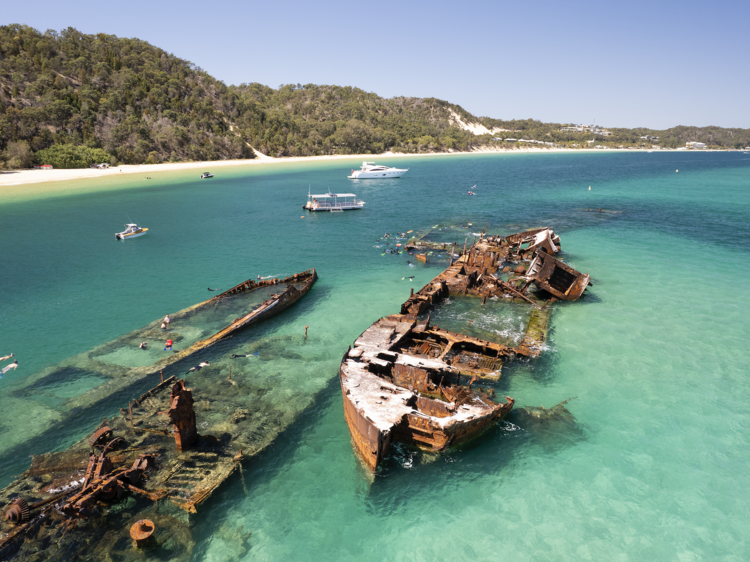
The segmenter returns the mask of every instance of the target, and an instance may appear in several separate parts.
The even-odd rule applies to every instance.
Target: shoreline
[[[621,149],[611,150],[589,149],[547,148],[535,148],[530,147],[515,149],[493,149],[483,148],[471,151],[438,152],[434,153],[396,153],[388,152],[377,154],[330,155],[274,158],[256,152],[257,157],[253,159],[208,161],[131,165],[122,165],[106,169],[85,168],[81,169],[27,170],[16,170],[0,171],[0,197],[15,191],[7,188],[39,183],[47,183],[86,179],[122,177],[128,174],[168,172],[214,168],[244,166],[272,165],[290,163],[341,160],[370,160],[386,158],[396,158],[462,155],[497,154],[589,153],[646,152],[641,149]],[[654,152],[676,152],[676,149],[662,149]]]

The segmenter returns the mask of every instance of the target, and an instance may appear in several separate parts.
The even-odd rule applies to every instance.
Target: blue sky
[[[0,23],[22,23],[41,30],[74,27],[85,33],[105,33],[142,39],[196,64],[227,84],[258,82],[275,87],[283,83],[352,85],[388,97],[400,95],[441,98],[460,105],[472,113],[505,119],[529,117],[546,121],[596,123],[605,126],[668,128],[677,125],[716,126],[750,128],[750,44],[747,39],[750,1],[676,2],[494,2],[394,1],[355,3],[335,0],[272,2],[212,1],[102,3],[88,0],[73,2],[45,1],[4,3]]]

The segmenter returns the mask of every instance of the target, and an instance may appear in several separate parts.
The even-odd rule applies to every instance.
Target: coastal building
[[[590,132],[598,135],[605,136],[610,136],[612,132],[610,132],[605,129],[600,128],[595,125],[586,126],[584,125],[566,125],[559,130],[562,132],[576,132],[581,133]]]
[[[694,142],[687,142],[686,144],[686,148],[689,149],[703,149],[707,148],[705,143],[697,142],[692,141]]]
[[[518,142],[517,139],[513,138],[508,138],[504,139],[504,142]]]
[[[48,164],[41,164],[43,165],[38,165],[34,166],[35,169],[50,170],[54,169],[53,168],[53,166]]]

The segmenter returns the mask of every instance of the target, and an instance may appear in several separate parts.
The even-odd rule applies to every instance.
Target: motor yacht
[[[212,178],[214,175],[208,172],[204,172],[200,177],[200,179]]]
[[[335,194],[330,192],[326,194],[312,194],[308,193],[308,201],[303,207],[304,210],[315,212],[325,211],[334,212],[341,212],[347,210],[353,210],[360,209],[364,206],[365,202],[357,199],[355,194]]]
[[[399,178],[406,173],[409,169],[398,169],[381,165],[377,165],[373,162],[363,162],[361,169],[357,171],[353,170],[348,178],[351,179],[371,179],[394,178]]]
[[[140,227],[136,224],[125,224],[126,228],[123,232],[116,233],[116,239],[120,239],[123,240],[140,236],[144,235],[149,229]]]

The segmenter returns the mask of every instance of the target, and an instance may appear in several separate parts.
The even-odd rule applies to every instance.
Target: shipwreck
[[[37,444],[43,435],[72,440],[79,434],[81,419],[94,423],[102,411],[115,411],[120,406],[122,394],[138,395],[148,389],[150,382],[162,372],[171,374],[170,370],[213,348],[217,343],[252,325],[265,321],[295,304],[311,290],[317,279],[317,272],[313,269],[285,277],[257,281],[248,279],[212,298],[171,315],[171,322],[167,330],[159,329],[161,319],[75,356],[71,357],[30,376],[12,391],[13,399],[22,402],[30,417],[51,420],[51,424],[40,433],[35,431],[34,423],[17,428],[14,436],[20,440],[0,444],[6,458],[42,452]],[[84,390],[71,396],[63,390],[72,383]],[[172,351],[164,350],[166,339],[174,340]],[[75,419],[77,424],[69,424],[68,419]],[[146,350],[138,347],[146,341]]]
[[[211,330],[223,319],[241,313],[215,332],[146,367],[135,369],[129,387],[113,381],[91,392],[95,395],[83,403],[93,407],[79,409],[49,430],[77,435],[74,444],[62,451],[33,455],[30,467],[0,493],[0,559],[49,560],[103,560],[142,559],[159,548],[159,559],[189,559],[194,544],[185,515],[194,513],[240,467],[243,460],[264,450],[294,417],[286,418],[263,398],[267,392],[242,370],[238,360],[215,361],[214,356],[229,356],[226,349],[215,351],[210,360],[188,369],[198,361],[197,355],[244,327],[274,315],[308,293],[317,279],[315,269],[281,279],[244,282],[216,297],[172,316],[172,326],[186,324],[188,318],[201,317],[203,330]],[[82,429],[77,413],[92,416],[100,409],[93,406],[122,401],[122,393],[111,393],[123,388],[131,392],[140,386],[146,389],[138,398],[120,405],[119,413],[92,424],[88,435],[79,440]],[[112,349],[131,348],[155,329],[151,325],[86,354],[87,366],[112,354]],[[268,349],[267,341],[250,343],[250,349]],[[248,534],[238,531],[238,536],[245,541]],[[244,345],[239,337],[235,346]]]
[[[374,471],[382,462],[395,441],[437,452],[466,442],[507,416],[514,406],[514,399],[506,396],[504,402],[495,402],[492,388],[472,387],[478,379],[498,380],[504,363],[520,356],[532,358],[539,356],[546,339],[551,303],[559,299],[574,300],[580,298],[591,283],[589,275],[578,272],[555,257],[561,250],[559,237],[548,227],[502,237],[480,235],[468,249],[464,246],[455,262],[452,249],[449,267],[403,303],[400,312],[378,320],[357,338],[342,359],[339,372],[346,418],[355,451],[369,469]],[[470,295],[483,299],[503,298],[525,303],[532,308],[522,342],[512,347],[500,343],[450,331],[431,325],[430,311],[450,296]]]

